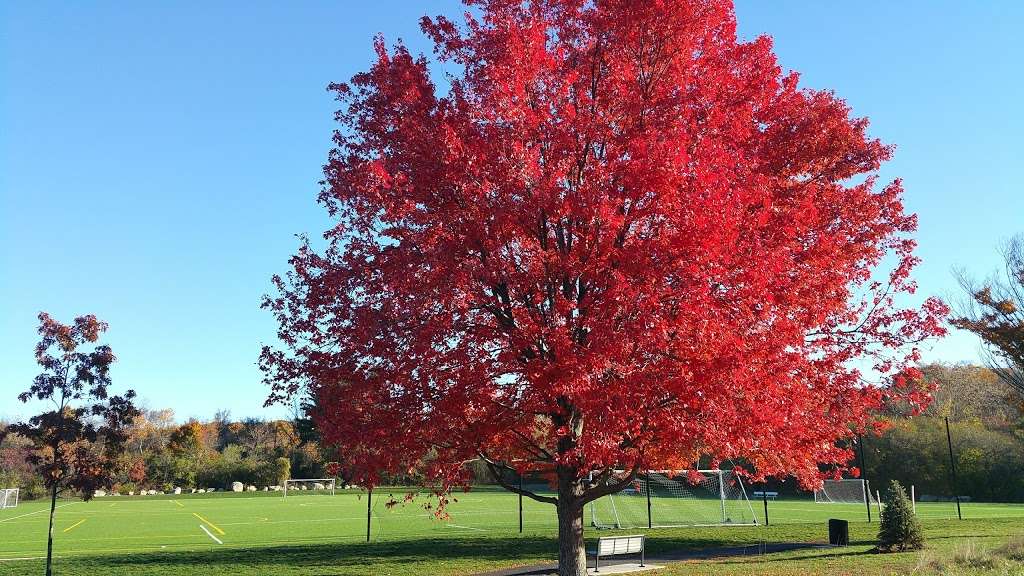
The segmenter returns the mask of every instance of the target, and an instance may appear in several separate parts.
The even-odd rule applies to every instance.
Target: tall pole
[[[648,529],[652,528],[653,523],[652,523],[651,500],[651,482],[650,471],[648,470],[646,474],[646,499],[648,522]]]
[[[765,484],[762,493],[764,509],[765,522],[765,526],[769,525],[768,501],[767,492],[767,484]]]
[[[867,512],[867,520],[870,524],[872,520],[871,514],[870,499],[867,492],[868,488],[866,477],[866,467],[864,449],[863,436],[859,434],[858,437],[858,443],[860,459],[860,466],[862,477],[862,492]]]
[[[518,484],[519,491],[518,498],[519,524],[519,533],[523,533],[523,476],[521,472],[519,473]]]
[[[945,423],[947,435],[947,443],[950,463],[951,481],[951,488],[954,493],[957,509],[958,519],[962,520],[962,517],[955,463],[952,445],[950,428],[948,415],[945,418]]]
[[[371,508],[372,492],[372,488],[368,489],[367,508],[367,524],[366,541],[370,543],[371,533]]]

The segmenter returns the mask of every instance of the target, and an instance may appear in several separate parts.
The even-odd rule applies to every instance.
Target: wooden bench
[[[601,557],[632,554],[640,554],[640,566],[644,567],[644,559],[645,535],[631,535],[629,536],[618,536],[600,537],[597,542],[597,547],[589,551],[595,555],[595,566],[594,571],[599,573],[599,562]]]

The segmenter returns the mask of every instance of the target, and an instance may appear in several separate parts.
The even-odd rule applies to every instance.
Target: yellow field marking
[[[208,525],[221,535],[225,535],[225,532],[220,528],[214,524],[197,513],[193,512],[192,514],[202,521]]]
[[[86,521],[86,519],[83,519],[63,530],[64,534],[65,533],[69,531],[78,526]]]
[[[180,507],[185,507],[180,502],[176,500],[172,500],[176,505]]]

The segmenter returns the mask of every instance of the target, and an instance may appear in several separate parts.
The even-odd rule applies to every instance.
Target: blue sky
[[[324,87],[364,69],[372,59],[372,34],[404,39],[414,52],[431,51],[416,25],[421,14],[461,14],[457,2],[183,3],[4,2],[0,11],[0,418],[26,417],[29,411],[14,399],[36,373],[32,355],[38,310],[46,310],[63,320],[93,312],[112,325],[107,339],[120,358],[114,374],[117,388],[134,387],[150,407],[172,407],[180,417],[208,417],[222,407],[237,415],[284,416],[282,407],[263,409],[264,390],[255,362],[261,342],[274,342],[274,323],[258,306],[273,273],[283,271],[298,233],[320,234],[328,222],[315,200],[320,169],[330,144],[334,104]],[[771,34],[783,67],[801,72],[804,86],[833,89],[873,123],[871,133],[898,147],[882,176],[904,178],[908,208],[920,215],[920,295],[956,293],[951,268],[958,265],[982,276],[996,267],[998,242],[1024,229],[1024,192],[1020,184],[1024,51],[1018,39],[1024,2],[846,2],[740,0],[736,7],[742,37]],[[927,359],[976,360],[979,344],[967,334],[953,334],[928,353]]]

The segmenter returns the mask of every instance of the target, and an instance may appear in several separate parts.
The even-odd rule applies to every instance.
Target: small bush
[[[913,512],[912,505],[905,491],[898,481],[892,480],[886,494],[886,506],[881,513],[878,550],[884,552],[913,550],[922,548],[924,543],[923,531],[917,518]]]
[[[986,570],[995,567],[997,563],[997,559],[993,557],[989,551],[980,547],[972,540],[958,546],[954,552],[952,559],[953,564],[964,567],[981,570]]]

